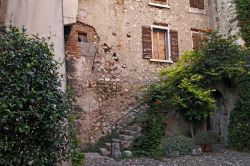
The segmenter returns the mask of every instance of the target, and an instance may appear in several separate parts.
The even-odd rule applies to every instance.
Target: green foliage
[[[196,144],[195,144],[193,139],[180,135],[178,136],[170,137],[163,141],[163,145],[164,153],[165,155],[170,157],[173,156],[186,155],[190,155],[192,153],[192,149],[196,147]]]
[[[236,107],[232,113],[231,111],[230,119],[229,134],[230,132],[229,138],[231,146],[236,148],[240,150],[250,151],[250,78],[249,71],[246,75],[242,76],[242,77],[239,81],[239,98],[237,102]]]
[[[249,51],[234,44],[234,39],[230,38],[226,39],[216,33],[210,33],[204,42],[201,51],[190,51],[181,56],[178,62],[173,66],[163,69],[160,73],[161,81],[151,86],[148,90],[145,96],[145,100],[149,105],[151,112],[158,114],[158,112],[166,111],[173,108],[180,110],[185,115],[186,119],[195,124],[194,122],[201,122],[209,115],[211,115],[216,106],[213,94],[215,90],[210,88],[215,82],[223,82],[226,86],[236,89],[238,96],[235,110],[231,113],[230,132],[230,139],[232,146],[240,148],[250,149],[249,139],[250,135],[250,126],[249,121],[250,107],[250,79],[250,68],[247,67],[250,63]]]
[[[160,146],[162,136],[164,136],[164,131],[163,120],[161,117],[161,116],[153,114],[147,114],[149,115],[145,115],[145,118],[142,123],[143,127],[142,131],[142,136],[138,137],[133,143],[133,152],[137,155],[141,155],[156,158],[160,158],[158,157],[162,156],[162,150]]]
[[[80,148],[78,146],[80,142],[79,141],[76,135],[77,135],[76,127],[75,125],[75,121],[77,117],[77,113],[72,113],[68,114],[69,127],[68,130],[69,139],[70,143],[69,143],[71,151],[70,153],[70,157],[73,166],[79,166],[83,165],[84,158],[84,154]]]
[[[249,47],[250,45],[250,11],[249,13],[250,7],[250,1],[248,0],[239,0],[235,1],[236,3],[237,11],[242,33],[242,35],[246,42],[246,46]]]
[[[211,131],[204,131],[199,133],[198,133],[195,138],[195,139],[198,145],[199,144],[214,144],[219,142],[219,136],[215,133]]]
[[[46,165],[53,165],[61,161],[70,157],[70,150],[67,132],[68,131],[67,116],[70,104],[70,100],[65,93],[60,90],[61,80],[58,70],[59,66],[58,62],[53,60],[53,54],[51,51],[51,46],[37,37],[30,38],[23,32],[12,26],[6,27],[1,26],[0,29],[0,118],[0,165],[6,166],[11,165],[35,165],[39,166]]]

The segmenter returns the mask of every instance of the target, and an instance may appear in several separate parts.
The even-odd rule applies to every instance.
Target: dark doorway
[[[220,137],[221,143],[225,142],[223,141],[225,137],[225,130],[228,130],[226,129],[225,120],[225,108],[224,104],[223,97],[220,92],[216,91],[213,93],[215,100],[216,98],[216,106],[217,106],[216,110],[214,110],[212,115],[211,116],[207,118],[207,128],[208,130],[212,130],[214,132]]]

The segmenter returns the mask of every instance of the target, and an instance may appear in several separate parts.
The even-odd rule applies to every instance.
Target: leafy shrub
[[[61,85],[61,79],[58,72],[59,64],[53,60],[53,55],[51,46],[37,37],[30,38],[23,32],[12,26],[6,27],[1,26],[0,29],[0,118],[0,165],[6,166],[9,165],[35,165],[39,166],[46,165],[53,165],[65,159],[69,158],[70,154],[70,149],[67,131],[68,131],[67,116],[70,104],[70,101],[66,94],[59,89]]]
[[[213,144],[218,142],[219,140],[219,138],[217,134],[211,131],[205,131],[198,133],[195,137],[195,139],[198,145],[199,144]]]
[[[153,114],[147,114],[146,113],[145,118],[142,123],[143,128],[142,129],[142,136],[138,137],[133,143],[133,150],[136,155],[141,155],[150,157],[155,158],[160,158],[158,157],[162,156],[162,150],[160,146],[161,142],[162,136],[164,136],[164,130],[163,121],[161,117]]]
[[[68,133],[69,139],[69,143],[71,151],[70,154],[70,158],[72,162],[72,166],[79,166],[83,165],[84,159],[85,157],[83,152],[78,145],[79,145],[80,142],[76,135],[77,135],[76,125],[75,121],[77,117],[77,113],[71,113],[68,115],[69,127]]]
[[[229,142],[231,146],[239,150],[250,151],[250,99],[250,75],[248,74],[241,77],[245,77],[239,80],[240,85],[239,88],[239,100],[237,101],[235,109],[231,112],[230,116],[229,133]]]
[[[238,17],[239,21],[239,26],[240,24],[241,28],[242,35],[246,42],[246,46],[250,47],[250,14],[249,10],[250,6],[250,1],[248,0],[238,0],[234,2],[236,2],[236,4]]]
[[[191,124],[199,124],[195,122],[202,122],[215,110],[216,104],[216,100],[213,95],[214,89],[211,88],[214,82],[221,82],[227,86],[235,90],[237,95],[236,100],[236,106],[230,117],[229,133],[230,143],[233,147],[240,149],[246,149],[250,150],[250,145],[249,141],[250,135],[250,87],[250,69],[249,64],[250,54],[248,50],[234,44],[234,39],[230,37],[226,39],[216,33],[210,33],[203,45],[201,51],[190,51],[181,56],[178,62],[171,67],[165,68],[160,72],[161,81],[150,87],[146,94],[145,101],[149,103],[150,109],[155,111],[157,116],[159,111],[166,110],[174,108],[180,110]],[[194,135],[193,128],[191,126],[191,134]]]
[[[192,149],[196,147],[196,146],[193,139],[180,135],[178,136],[170,137],[163,141],[163,146],[164,152],[166,156],[184,155],[188,155],[192,153]]]

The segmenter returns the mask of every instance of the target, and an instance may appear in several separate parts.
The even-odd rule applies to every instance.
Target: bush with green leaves
[[[133,143],[133,152],[137,155],[142,156],[140,155],[154,158],[160,158],[158,157],[162,156],[162,150],[160,146],[161,142],[161,139],[164,135],[164,131],[163,120],[162,116],[157,115],[153,114],[149,113],[151,114],[146,114],[144,119],[142,121],[142,125],[143,127],[141,133],[142,131],[142,135],[136,139]]]
[[[249,47],[250,45],[250,11],[249,13],[250,7],[250,1],[248,0],[237,0],[236,2],[235,0],[237,11],[239,22],[239,24],[241,28],[242,36],[246,42],[246,46]]]
[[[160,81],[151,86],[146,93],[145,99],[151,109],[155,111],[157,115],[160,110],[160,112],[169,110],[174,108],[181,111],[188,121],[192,124],[198,124],[206,119],[212,112],[216,107],[216,100],[213,95],[215,89],[211,88],[214,82],[221,82],[226,86],[235,90],[237,95],[236,108],[231,112],[229,130],[230,145],[241,150],[250,150],[250,86],[250,54],[248,48],[242,48],[234,44],[235,39],[230,37],[228,38],[224,38],[216,33],[210,33],[204,42],[200,51],[190,51],[181,56],[179,60],[175,65],[163,69],[160,73]],[[194,128],[191,124],[191,133],[194,138]]]
[[[60,90],[61,82],[61,77],[58,72],[59,66],[58,62],[53,59],[52,46],[37,37],[30,38],[24,31],[20,31],[13,26],[5,27],[1,26],[0,29],[0,118],[0,165],[6,166],[17,165],[34,165],[38,166],[49,165],[53,165],[65,159],[69,158],[71,153],[70,142],[68,135],[67,115],[70,107],[70,100],[65,92]]]
[[[186,137],[182,135],[178,135],[180,136],[176,136],[170,137],[165,139],[162,144],[163,148],[164,154],[169,157],[183,155],[190,155],[192,153],[192,149],[196,147],[196,145],[193,139],[191,138]]]
[[[197,144],[214,144],[219,142],[219,136],[215,133],[211,131],[204,131],[197,133],[197,135],[195,136],[195,140]]]

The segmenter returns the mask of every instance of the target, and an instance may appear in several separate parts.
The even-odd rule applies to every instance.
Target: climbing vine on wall
[[[235,110],[232,112],[230,126],[230,142],[233,147],[239,148],[250,149],[250,121],[249,123],[250,115],[250,85],[250,68],[248,67],[249,61],[249,52],[245,49],[233,44],[235,39],[231,38],[226,39],[215,33],[210,33],[204,42],[201,51],[191,51],[184,54],[174,66],[163,69],[160,73],[161,81],[151,86],[147,92],[145,99],[149,105],[151,112],[156,112],[156,115],[160,115],[158,112],[166,111],[173,108],[180,110],[191,124],[203,121],[216,108],[215,99],[213,95],[214,89],[209,88],[213,83],[222,82],[228,87],[236,89],[238,95]]]
[[[242,35],[244,39],[246,42],[246,46],[249,47],[250,45],[250,1],[248,0],[236,0],[238,1],[234,1],[236,2],[237,10],[239,21],[241,27]]]

